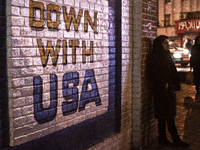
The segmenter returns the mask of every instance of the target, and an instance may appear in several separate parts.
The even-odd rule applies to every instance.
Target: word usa
[[[62,104],[62,112],[64,116],[75,113],[78,108],[80,112],[81,111],[85,109],[86,104],[91,102],[95,102],[96,106],[102,105],[101,104],[101,99],[100,99],[97,85],[93,70],[86,70],[80,98],[79,109],[78,106],[78,94],[79,92],[77,87],[79,84],[79,74],[80,73],[76,72],[67,73],[63,75],[63,85],[62,90],[63,96],[65,100]],[[50,104],[49,108],[44,108],[42,103],[43,99],[43,81],[41,77],[37,76],[33,78],[33,84],[34,88],[33,92],[34,98],[34,116],[37,122],[40,124],[53,120],[55,118],[57,111],[57,99],[58,95],[57,90],[57,77],[55,74],[51,74],[50,77]],[[88,91],[88,87],[89,83],[93,89],[89,90]],[[73,87],[69,87],[70,84],[73,84]]]

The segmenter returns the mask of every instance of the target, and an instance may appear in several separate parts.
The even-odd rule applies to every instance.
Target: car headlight
[[[183,56],[180,54],[173,54],[173,57],[176,58],[181,58]]]
[[[183,51],[184,54],[188,54],[189,52],[189,50],[185,49]]]

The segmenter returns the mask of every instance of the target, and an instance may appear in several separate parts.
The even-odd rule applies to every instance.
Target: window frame
[[[172,1],[170,0],[165,0],[165,4],[169,3],[170,2]]]
[[[169,14],[165,14],[164,19],[164,26],[166,27],[167,26],[171,26],[171,15]]]

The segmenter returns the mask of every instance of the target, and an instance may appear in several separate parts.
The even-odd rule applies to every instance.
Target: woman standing
[[[199,91],[200,93],[199,89],[200,83],[200,36],[197,36],[195,40],[195,44],[192,46],[191,53],[190,63],[190,67],[193,67],[193,72],[195,84],[196,88],[197,96],[199,96]]]
[[[166,36],[162,35],[158,37],[153,41],[153,49],[152,54],[151,54],[149,63],[150,67],[149,68],[150,78],[153,83],[153,87],[154,109],[154,114],[156,119],[157,117],[158,121],[158,131],[159,135],[158,140],[159,144],[164,145],[174,146],[185,147],[189,147],[190,145],[182,141],[179,136],[175,125],[176,107],[176,91],[180,90],[180,84],[176,68],[174,63],[170,55],[169,48],[169,38]],[[168,130],[171,135],[173,142],[173,143],[169,142],[166,136],[166,122],[168,126]]]

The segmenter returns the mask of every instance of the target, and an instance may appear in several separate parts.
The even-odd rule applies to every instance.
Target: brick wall
[[[0,148],[5,147],[7,147],[9,143],[9,135],[7,134],[9,131],[8,111],[8,100],[7,81],[7,72],[6,53],[6,8],[6,2],[5,0],[1,0],[0,3],[0,54],[1,52],[0,61]]]
[[[30,11],[30,1],[26,0],[12,0],[7,2],[7,43],[9,106],[9,113],[10,131],[6,128],[4,139],[7,143],[3,146],[10,150],[19,149],[39,149],[43,150],[50,149],[94,149],[98,150],[107,149],[140,149],[151,141],[155,136],[155,122],[153,118],[153,113],[150,86],[146,77],[146,61],[150,48],[150,44],[156,36],[156,0],[147,1],[117,0],[77,0],[73,1],[51,0],[34,0],[40,4],[35,4]],[[63,16],[63,6],[65,6],[68,14],[71,7],[75,7],[76,17],[81,16],[78,12],[82,13],[82,18],[78,29],[71,24],[70,31],[66,30],[67,26]],[[88,27],[84,28],[84,16],[88,17],[88,11],[93,24],[95,16],[94,12],[97,12],[98,24],[98,33],[95,33],[95,25],[88,24]],[[82,49],[82,41],[86,41],[86,50],[90,49],[91,41],[93,41],[93,61],[91,61],[91,53],[88,52],[85,62],[83,64]],[[78,40],[80,47],[76,47],[76,58],[73,57],[73,44],[78,44],[75,42],[70,45],[70,40]],[[46,61],[46,55],[41,53],[43,49],[51,51],[53,46],[55,53],[49,54],[48,61]],[[65,41],[66,39],[67,60],[68,63],[64,63],[65,59],[63,51],[65,48]],[[91,97],[91,95],[96,95],[95,100],[87,102],[84,98]],[[41,10],[44,10],[44,17],[45,23],[41,23]],[[56,62],[56,45],[60,52]],[[55,11],[50,11],[50,18],[48,18],[48,7]],[[69,99],[73,99],[73,103],[67,103]],[[66,102],[66,107],[62,107],[64,102]],[[36,18],[30,21],[31,16]],[[52,46],[48,41],[52,41]],[[54,103],[56,99],[59,103]],[[8,120],[8,115],[4,117]],[[60,19],[60,25],[57,24]],[[8,147],[10,145],[14,147]]]
[[[139,1],[134,1],[133,8],[133,55],[132,53],[133,59],[133,76],[132,80],[133,84],[133,110],[132,135],[132,140],[133,148],[137,149],[145,146],[149,144],[156,136],[156,126],[153,114],[153,103],[151,95],[151,85],[147,75],[147,63],[148,55],[151,51],[151,46],[154,38],[156,38],[157,24],[157,0],[153,0],[149,1],[145,0],[137,0]]]
[[[10,7],[10,12],[8,12],[8,26],[10,26],[8,33],[8,66],[10,123],[11,145],[15,146],[41,137],[95,117],[108,112],[108,96],[109,74],[108,37],[108,1],[103,1],[96,3],[81,1],[40,1],[19,1],[13,0],[6,6]],[[73,20],[74,28],[68,17],[77,17],[77,21]],[[73,102],[67,102],[71,100],[72,98]],[[97,17],[98,19],[98,27],[97,25]]]
[[[146,145],[150,143],[156,136],[157,135],[156,130],[156,125],[154,117],[153,106],[153,101],[151,91],[151,83],[148,79],[147,72],[148,54],[151,53],[152,45],[153,41],[157,36],[157,0],[150,0],[152,1],[147,0],[143,0],[142,3],[142,55],[141,72],[142,70],[141,76],[142,80],[141,85],[142,89],[141,98],[141,103],[142,107],[141,112],[141,123],[142,139],[141,143],[142,145]]]
[[[116,19],[115,1],[93,1],[89,2],[81,1],[72,2],[52,1],[12,1],[7,2],[7,50],[8,68],[9,110],[10,132],[6,132],[10,137],[10,145],[9,149],[58,149],[56,148],[80,149],[113,134],[116,131],[120,132],[121,116],[121,93],[115,91],[121,91],[121,77],[120,73],[116,74],[115,71],[121,68],[121,63],[115,63],[117,58],[121,59],[121,49],[120,42],[116,42],[116,37],[119,37],[115,31],[117,27],[121,28],[121,23],[115,24],[121,20],[120,14]],[[67,31],[66,17],[62,17],[66,5],[67,13],[73,16],[72,6],[75,10],[77,17],[81,17],[81,12],[84,13],[84,19],[76,20],[72,20],[75,25],[75,21],[80,22],[80,28],[72,27],[72,31]],[[86,42],[86,49],[84,52],[87,56],[85,61],[81,49]],[[96,11],[98,20],[98,32],[96,31],[95,16]],[[76,45],[78,39],[80,46],[76,49],[76,55],[73,49]],[[64,52],[67,48],[67,53],[67,60],[64,60]],[[86,18],[89,23],[88,27],[84,22]],[[58,58],[56,54],[59,49],[61,49]],[[62,94],[67,102],[63,102]],[[93,57],[90,51],[93,47]],[[53,11],[46,11],[51,8]],[[50,54],[46,53],[48,49]],[[77,40],[73,43],[73,39]],[[72,102],[68,101],[72,98]],[[54,53],[51,52],[54,48]],[[83,91],[78,93],[77,91]]]

